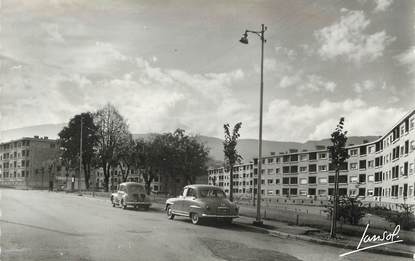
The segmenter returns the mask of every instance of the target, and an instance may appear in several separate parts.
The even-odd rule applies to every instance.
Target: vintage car
[[[165,209],[169,219],[173,219],[175,215],[180,216],[190,217],[193,224],[199,224],[201,219],[220,219],[230,224],[234,218],[238,218],[239,207],[228,200],[224,191],[220,187],[207,185],[189,185],[184,187],[182,195],[175,198],[171,198],[166,201]]]
[[[125,209],[129,206],[132,206],[136,208],[142,208],[147,210],[151,205],[150,199],[146,194],[145,188],[143,184],[138,183],[134,182],[127,182],[119,184],[117,193],[112,193],[111,198],[111,202],[114,208],[116,205]]]

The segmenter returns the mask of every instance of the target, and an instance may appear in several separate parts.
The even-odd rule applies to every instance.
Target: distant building
[[[18,188],[33,189],[44,189],[50,187],[50,181],[53,181],[53,173],[58,164],[59,147],[56,140],[51,140],[46,137],[41,138],[37,136],[33,138],[23,138],[16,140],[5,142],[0,144],[0,186],[6,186]]]
[[[415,204],[415,195],[414,191],[415,181],[415,111],[412,111],[391,128],[386,134],[371,142],[366,141],[361,144],[356,144],[347,146],[350,157],[342,167],[339,176],[339,194],[346,195],[359,196],[362,200],[375,205],[381,205],[395,207],[397,203]],[[329,152],[325,147],[316,147],[316,149],[307,151],[302,150],[267,156],[262,159],[261,193],[264,200],[270,202],[311,203],[327,201],[333,194],[334,186],[334,168],[331,163]],[[253,159],[252,163],[234,166],[234,188],[235,198],[252,198],[256,193],[257,181],[257,159]],[[213,168],[208,171],[209,183],[221,186],[229,194],[229,171],[224,168]]]

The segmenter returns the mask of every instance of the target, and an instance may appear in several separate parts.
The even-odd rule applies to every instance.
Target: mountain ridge
[[[19,139],[23,137],[46,136],[52,139],[56,139],[60,130],[67,124],[62,123],[60,124],[47,124],[30,126],[2,131],[0,131],[0,142],[6,142],[12,140]],[[269,156],[273,152],[276,154],[285,153],[290,151],[290,149],[295,149],[299,151],[304,150],[315,150],[317,146],[329,146],[331,143],[330,139],[324,139],[320,140],[311,140],[304,142],[276,141],[268,140],[263,140],[263,144],[262,148],[263,152],[263,156]],[[198,139],[208,147],[211,149],[209,154],[212,159],[210,165],[214,166],[223,164],[224,159],[223,152],[223,140],[219,138],[202,135],[197,135]],[[237,149],[243,158],[243,162],[247,163],[258,156],[258,140],[250,138],[244,139],[243,138],[238,141]],[[348,139],[347,145],[356,144],[361,144],[365,141],[371,142],[380,136],[350,136]],[[148,139],[157,134],[155,133],[146,133],[144,134],[132,134],[135,139],[139,138]]]

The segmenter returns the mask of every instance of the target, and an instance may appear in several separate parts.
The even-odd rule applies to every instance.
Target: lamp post
[[[262,23],[261,27],[261,31],[257,31],[245,30],[245,32],[240,40],[240,42],[244,44],[248,44],[248,33],[253,33],[260,37],[261,41],[261,70],[260,93],[260,108],[259,130],[258,163],[258,169],[257,190],[257,214],[256,219],[253,223],[256,225],[262,225],[261,214],[260,210],[261,206],[261,189],[262,155],[262,129],[263,107],[263,75],[264,53],[264,44],[266,41],[264,34],[267,29]]]
[[[78,192],[80,196],[82,195],[81,190],[81,183],[82,165],[82,144],[83,126],[83,118],[81,113],[80,124],[80,158],[79,163],[80,161],[79,170],[78,187]]]

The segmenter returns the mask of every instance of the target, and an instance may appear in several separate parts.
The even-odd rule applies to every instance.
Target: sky
[[[132,133],[168,132],[181,127],[189,133],[223,138],[223,124],[242,122],[241,138],[257,138],[259,122],[260,59],[261,41],[255,34],[249,34],[249,45],[240,44],[239,40],[245,30],[260,30],[262,24],[266,24],[264,55],[264,97],[263,138],[268,140],[293,141],[328,138],[341,117],[345,117],[345,127],[351,135],[382,135],[407,113],[414,109],[415,81],[414,2],[410,0],[268,0],[233,1],[195,0],[110,1],[106,0],[0,0],[0,113],[2,130],[34,125],[68,122],[75,114],[87,111],[94,112],[109,102],[116,106],[127,121]]]

